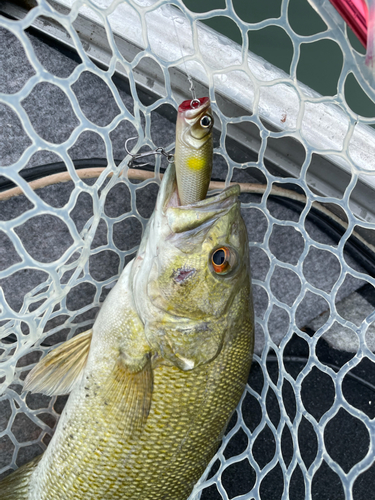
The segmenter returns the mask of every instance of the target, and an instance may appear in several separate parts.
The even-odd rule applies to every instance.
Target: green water
[[[299,80],[323,95],[334,96],[337,92],[337,84],[343,62],[342,52],[338,44],[332,40],[327,39],[311,43],[302,44],[296,75]],[[256,31],[248,32],[250,50],[290,74],[290,67],[293,55],[293,48],[290,38],[284,30],[276,26],[272,26]],[[326,25],[306,0],[289,0],[288,19],[292,28],[298,35],[312,35],[326,30]],[[280,17],[281,0],[233,0],[233,6],[238,16],[245,21],[252,23],[261,21],[268,18],[276,18]],[[347,78],[345,86],[345,95],[347,103],[355,113],[365,117],[375,117],[375,105],[364,92],[351,73]],[[235,22],[225,16],[216,16],[204,22],[210,27],[227,36],[238,43],[242,43],[242,36]],[[213,9],[220,9],[225,8],[225,0],[183,0],[186,6],[194,12],[206,12]],[[350,41],[355,50],[361,53],[365,53],[365,49],[352,32],[348,29]]]

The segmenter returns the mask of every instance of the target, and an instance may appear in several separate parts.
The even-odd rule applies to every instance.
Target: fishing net
[[[372,107],[375,98],[372,75],[350,32],[327,0],[310,0],[308,18],[320,20],[317,32],[295,28],[293,13],[302,1],[271,2],[267,17],[257,18],[255,2],[201,2],[200,12],[193,12],[181,1],[154,0],[49,2],[40,0],[34,5],[2,1],[0,23],[2,46],[0,180],[3,187],[11,180],[23,193],[0,192],[0,478],[40,453],[47,447],[67,397],[50,398],[21,392],[26,374],[53,346],[91,327],[99,308],[125,265],[134,255],[154,205],[162,169],[168,164],[165,158],[157,155],[150,179],[136,180],[128,177],[129,156],[123,146],[128,138],[133,153],[163,147],[166,152],[173,152],[175,111],[182,100],[189,98],[190,77],[199,96],[210,95],[215,116],[214,178],[266,185],[264,195],[241,194],[242,207],[250,238],[256,320],[256,352],[248,385],[215,458],[195,488],[190,498],[322,499],[367,499],[374,484],[374,333],[372,248],[374,221],[373,198],[375,154]],[[324,80],[324,67],[314,68],[308,54],[311,46],[318,47],[323,61],[326,44],[334,44],[338,63],[337,78],[332,92],[322,96],[298,80],[303,61]],[[63,166],[71,178],[66,182],[41,185],[34,191],[28,182],[45,164]],[[286,68],[278,69],[277,35],[288,40],[291,56]],[[237,44],[212,29],[219,16],[236,31]],[[361,89],[368,101],[365,111],[358,110],[350,95],[354,85]],[[100,168],[96,177],[79,175],[81,159],[92,159],[82,166]],[[322,204],[336,215],[329,234],[324,230],[327,220]],[[251,52],[257,41],[268,50],[267,61]],[[358,297],[354,290],[368,293],[367,310]],[[289,190],[289,196],[273,197],[275,187]]]

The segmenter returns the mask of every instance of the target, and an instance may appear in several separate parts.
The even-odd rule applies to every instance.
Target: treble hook
[[[141,167],[146,165],[149,163],[138,164],[134,165],[134,160],[145,157],[157,154],[160,154],[167,158],[168,163],[173,163],[174,159],[174,155],[165,151],[162,147],[159,147],[154,150],[148,151],[143,153],[139,153],[133,154],[128,150],[128,142],[132,140],[137,139],[137,137],[131,137],[126,140],[125,145],[125,149],[126,151],[132,158],[129,163],[129,167],[135,166],[137,167]]]

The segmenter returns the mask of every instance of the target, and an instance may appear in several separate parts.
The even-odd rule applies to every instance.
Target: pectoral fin
[[[124,357],[120,355],[115,364],[114,368],[105,385],[104,396],[104,404],[110,406],[113,420],[124,429],[131,433],[143,429],[150,411],[153,388],[153,374],[151,364],[151,356],[148,354],[144,356],[142,363],[139,363],[137,371],[134,371],[128,364]]]
[[[25,380],[24,390],[34,392],[42,393],[50,396],[55,395],[68,394],[81,379],[83,369],[86,364],[91,342],[92,334],[91,329],[74,337],[53,350],[34,367]]]

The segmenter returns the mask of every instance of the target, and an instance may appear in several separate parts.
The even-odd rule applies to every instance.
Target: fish
[[[154,211],[148,223],[135,258],[129,262],[103,304],[92,329],[75,336],[51,351],[36,365],[26,378],[25,390],[51,395],[70,394],[54,434],[44,454],[23,466],[0,482],[0,500],[186,500],[217,450],[228,422],[240,400],[247,382],[252,358],[254,327],[247,230],[240,213],[239,186],[234,184],[215,195],[189,205],[182,205],[179,198],[175,164],[170,164],[162,179]]]
[[[182,205],[190,204],[205,199],[208,189],[212,171],[213,161],[213,130],[214,120],[209,98],[205,97],[197,99],[186,100],[179,105],[176,126],[175,163],[179,196]]]

